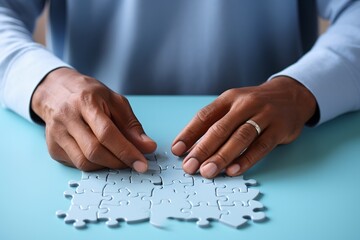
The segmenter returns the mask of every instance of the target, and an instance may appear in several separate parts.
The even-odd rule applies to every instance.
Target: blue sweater
[[[246,0],[114,0],[51,0],[50,5],[48,37],[48,50],[34,42],[31,37],[35,22],[45,6],[46,0],[0,0],[0,96],[2,104],[30,120],[29,107],[33,91],[46,74],[55,69],[64,66],[72,67],[83,73],[96,78],[118,93],[125,94],[218,94],[230,88],[259,84],[275,76],[284,75],[297,80],[307,87],[315,96],[320,110],[320,123],[326,121],[346,112],[360,109],[360,1],[336,0],[307,1],[287,0],[250,1]],[[330,29],[317,40],[317,16],[330,20],[331,24]]]

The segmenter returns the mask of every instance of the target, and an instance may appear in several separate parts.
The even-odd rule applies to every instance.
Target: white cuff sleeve
[[[36,47],[38,48],[28,49],[13,59],[7,71],[4,76],[4,80],[2,90],[2,101],[4,105],[29,120],[32,121],[30,114],[31,100],[32,95],[37,86],[49,72],[61,67],[71,67],[59,59],[43,47]]]

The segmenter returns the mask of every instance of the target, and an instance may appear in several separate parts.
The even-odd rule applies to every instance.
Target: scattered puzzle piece
[[[68,211],[57,211],[56,216],[64,218],[65,223],[72,223],[77,228],[85,227],[87,223],[106,219],[106,225],[110,227],[118,226],[119,221],[134,222],[149,220],[152,225],[160,227],[165,225],[167,219],[195,220],[200,227],[205,227],[209,225],[211,220],[218,221],[233,227],[238,227],[250,219],[257,221],[264,219],[266,214],[258,210],[262,210],[262,204],[254,199],[258,196],[259,190],[249,188],[257,183],[253,179],[246,180],[241,176],[236,177],[220,176],[214,179],[205,179],[198,174],[194,175],[188,175],[182,169],[182,160],[167,152],[146,155],[150,171],[140,174],[130,169],[116,170],[104,170],[92,172],[83,172],[80,181],[69,181],[69,186],[75,188],[64,192],[65,196],[71,198],[71,204]]]

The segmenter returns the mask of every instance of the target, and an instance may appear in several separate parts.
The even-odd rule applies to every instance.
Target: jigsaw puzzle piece
[[[214,179],[208,179],[203,177],[198,173],[190,176],[192,177],[194,182],[194,186],[198,185],[207,184],[214,184]]]
[[[173,194],[174,193],[177,195],[173,197],[180,196],[181,194],[182,198],[186,198],[190,195],[186,193],[185,185],[186,186],[191,186],[193,185],[188,185],[184,184],[179,181],[174,180],[172,183],[173,184],[170,184],[159,186],[162,190],[161,190],[162,192],[166,191],[170,191],[173,190]],[[155,194],[157,194],[156,191]]]
[[[222,201],[218,203],[222,206],[233,206],[235,202],[242,202],[245,207],[247,205],[249,200],[252,200],[256,198],[259,194],[260,193],[259,190],[249,188],[247,192],[242,192],[238,189],[235,191],[231,193],[227,193],[224,195],[220,194],[217,192],[216,196],[225,196],[227,199],[227,201]]]
[[[187,174],[181,169],[180,170],[172,168],[173,167],[169,167],[166,169],[161,171],[161,173],[159,174],[162,181],[162,185],[170,185],[174,183],[175,182],[179,182],[186,185],[194,185],[193,179],[191,175]]]
[[[229,211],[228,212],[228,214],[221,215],[219,221],[228,225],[236,228],[242,225],[246,222],[247,222],[247,218],[249,218],[254,221],[260,221],[265,219],[266,217],[264,212],[256,211],[263,208],[263,205],[259,202],[255,200],[249,200],[247,206],[244,206],[242,202],[235,202],[235,207],[233,206],[221,206],[221,210]]]
[[[160,227],[161,227],[165,226],[165,222],[168,218],[173,219],[178,219],[187,220],[190,215],[190,213],[186,213],[181,211],[182,208],[191,208],[191,206],[189,202],[181,200],[171,199],[166,200],[162,199],[158,204],[153,204],[153,202],[151,206],[150,223],[155,226]]]
[[[104,194],[103,195],[107,197],[110,197],[110,199],[103,199],[101,202],[101,206],[112,205],[120,205],[120,203],[124,201],[128,201],[130,197],[130,192],[128,189],[124,188],[123,189],[119,189],[118,192],[116,192]]]
[[[179,183],[175,183],[171,185],[161,186],[163,187],[157,186],[152,189],[152,193],[150,197],[145,197],[142,199],[149,200],[154,204],[160,204],[163,200],[168,201],[166,200],[170,200],[174,202],[185,201],[189,195],[185,192],[184,185],[183,185]]]
[[[91,206],[99,206],[100,202],[105,199],[106,200],[111,200],[111,196],[103,196],[102,193],[95,192],[89,191],[85,191],[82,193],[76,193],[76,192],[72,190],[68,190],[64,192],[65,197],[69,198],[73,198],[71,200],[71,204],[74,205],[79,206],[84,209],[85,208],[87,208]]]
[[[106,184],[103,190],[103,195],[108,195],[112,193],[116,193],[118,192],[122,189],[126,188],[130,185],[130,181],[122,180],[124,181],[119,181],[115,182],[112,184]]]
[[[73,226],[77,228],[82,228],[86,226],[86,223],[91,222],[97,222],[97,215],[98,207],[96,206],[90,206],[87,208],[81,208],[80,206],[74,205],[70,205],[70,206],[69,210],[65,212],[63,211],[57,211],[56,214],[58,217],[63,218],[66,223],[73,223]]]
[[[150,197],[152,194],[153,189],[155,186],[155,185],[148,181],[144,181],[141,183],[133,183],[129,184],[126,188],[130,193],[129,197],[143,197],[145,196]]]
[[[165,152],[160,152],[155,154],[156,160],[158,165],[160,166],[161,170],[165,170],[169,168],[172,168],[178,170],[182,170],[182,165],[183,159],[176,156],[171,153]]]
[[[220,176],[214,179],[214,184],[219,187],[224,187],[224,190],[219,194],[224,193],[230,193],[234,191],[234,189],[238,189],[242,192],[247,192],[248,188],[248,186],[252,186],[256,185],[256,181],[253,179],[244,180],[243,175],[242,175],[234,177],[223,175],[224,176]]]
[[[113,171],[115,170],[107,169],[103,169],[101,170],[89,172],[82,172],[82,180],[88,179],[94,177],[100,180],[104,180],[106,181],[109,174],[112,174],[117,173]]]
[[[148,158],[148,170],[144,173],[139,173],[133,170],[131,171],[130,180],[131,183],[140,183],[144,181],[145,180],[152,182],[153,184],[157,184],[160,185],[161,183],[161,179],[159,175],[161,171],[160,167],[157,163],[154,155],[150,155],[153,156],[154,156],[151,161]]]
[[[107,184],[108,184],[106,180],[102,179],[98,179],[95,175],[89,175],[88,178],[80,180],[81,181],[70,181],[68,182],[69,186],[74,187],[76,187],[75,193],[82,193],[85,191],[90,191],[99,193],[103,192],[104,189]]]
[[[149,181],[154,184],[156,185],[160,185],[162,182],[162,180],[160,176],[159,177],[160,171],[154,171],[150,169],[148,171],[144,173],[140,173],[133,171],[132,172],[130,177],[130,181],[131,183],[140,184],[144,181]]]
[[[101,205],[98,214],[98,220],[107,220],[106,224],[110,227],[114,227],[118,225],[119,220],[123,220],[129,223],[134,222],[144,221],[150,219],[150,201],[146,201],[139,198],[132,198],[127,201],[121,201],[119,205],[113,206],[105,205]]]
[[[115,183],[123,181],[126,182],[130,182],[130,178],[132,170],[129,168],[124,168],[126,169],[111,170],[111,174],[108,174],[107,179],[106,179],[108,183]]]
[[[218,206],[219,202],[225,202],[228,200],[226,196],[217,196],[216,193],[216,186],[212,184],[201,184],[203,185],[189,186],[185,186],[186,191],[185,192],[190,196],[186,199],[194,206],[198,206],[201,202],[205,202],[210,206]]]
[[[186,219],[189,220],[197,220],[197,225],[201,227],[206,227],[210,224],[209,220],[219,220],[222,215],[222,214],[226,214],[229,213],[225,210],[221,210],[216,206],[211,206],[209,205],[205,202],[201,202],[197,205],[190,204],[193,206],[189,209],[182,209],[181,211],[185,213],[189,213],[191,215]]]
[[[156,154],[148,154],[150,155],[145,155],[145,156],[148,161],[148,170],[150,170],[154,173],[160,173],[161,171],[161,167],[158,163],[157,161]]]

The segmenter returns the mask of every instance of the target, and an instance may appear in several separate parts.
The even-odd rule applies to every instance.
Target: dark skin
[[[180,156],[188,153],[183,162],[184,171],[190,174],[200,171],[201,175],[207,178],[213,178],[223,171],[232,177],[242,174],[278,145],[290,143],[298,137],[305,124],[314,114],[316,110],[316,100],[309,90],[296,81],[287,77],[279,77],[258,86],[231,89],[223,93],[210,104],[199,111],[196,115],[174,140],[171,151],[176,155]],[[143,154],[155,151],[156,143],[146,135],[141,125],[134,114],[126,98],[112,91],[97,80],[81,74],[74,70],[66,68],[60,68],[49,73],[34,92],[31,104],[32,110],[46,123],[46,140],[50,155],[56,160],[66,165],[78,168],[85,171],[97,170],[105,167],[112,168],[121,168],[130,167],[139,172],[145,172],[147,168],[147,162]],[[263,130],[259,136],[253,125],[245,123],[249,119],[253,119]]]

